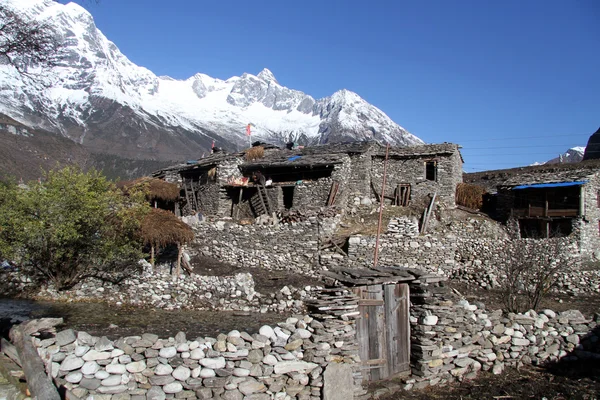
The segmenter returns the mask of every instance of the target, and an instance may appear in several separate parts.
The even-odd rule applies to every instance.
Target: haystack
[[[131,181],[124,181],[119,183],[118,186],[122,187],[126,192],[134,188],[140,188],[144,190],[148,201],[154,202],[156,208],[156,201],[175,201],[179,198],[180,190],[176,184],[170,183],[160,179],[148,177],[144,177]]]
[[[182,250],[182,246],[191,242],[194,238],[194,233],[192,229],[178,218],[172,213],[165,210],[154,208],[147,214],[142,222],[140,234],[145,245],[151,245],[151,264],[154,265],[154,259],[155,249],[172,244],[178,245],[177,275],[179,274]]]
[[[265,154],[265,150],[263,146],[255,146],[253,147],[248,149],[245,153],[245,157],[246,161],[251,161],[263,158]]]
[[[487,193],[486,189],[480,186],[475,185],[467,183],[458,183],[456,190],[456,204],[459,205],[476,210],[480,210],[483,205],[483,196]]]

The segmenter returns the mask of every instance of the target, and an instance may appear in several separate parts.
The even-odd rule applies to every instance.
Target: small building
[[[555,164],[517,168],[508,170],[490,171],[466,175],[464,180],[476,184],[484,183],[489,187],[496,186],[494,217],[501,221],[505,222],[511,234],[516,238],[528,238],[541,239],[561,237],[570,237],[578,246],[582,254],[591,254],[600,248],[600,160],[590,160],[572,164]]]
[[[376,142],[353,142],[292,149],[281,149],[262,144],[263,150],[259,156],[248,157],[251,150],[231,154],[216,153],[192,163],[174,166],[155,172],[153,176],[179,182],[182,189],[182,214],[187,215],[198,213],[240,219],[292,210],[317,209],[328,206],[336,206],[343,209],[357,198],[369,198],[378,201],[381,194],[386,148]],[[457,145],[446,143],[437,145],[425,145],[402,148],[389,148],[386,192],[383,197],[388,204],[407,206],[413,201],[436,194],[439,200],[449,206],[454,206],[456,186],[462,179],[462,158]],[[252,179],[257,175],[264,177],[262,181]]]
[[[437,198],[447,206],[451,207],[455,205],[456,186],[462,182],[463,168],[463,160],[457,144],[443,143],[398,148],[392,147],[389,152],[387,169],[386,194],[393,204],[402,205],[408,205],[409,200],[418,201],[437,193]],[[370,179],[374,190],[380,193],[382,187],[385,155],[386,149],[382,148],[372,156],[370,172]]]

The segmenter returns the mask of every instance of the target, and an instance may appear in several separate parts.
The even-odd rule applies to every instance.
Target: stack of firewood
[[[297,210],[286,210],[286,211],[278,213],[278,216],[280,223],[285,223],[302,222],[307,220],[308,218],[309,217],[302,212]]]

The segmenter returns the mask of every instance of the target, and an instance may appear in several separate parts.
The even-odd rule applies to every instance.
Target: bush
[[[559,239],[553,239],[535,240],[531,239],[515,241],[505,249],[506,262],[500,267],[505,278],[501,286],[505,306],[508,311],[518,313],[533,309],[537,309],[542,299],[556,284],[560,275],[571,270],[574,266],[575,261],[572,255],[572,249]]]
[[[48,172],[43,182],[31,182],[26,186],[3,185],[0,189],[0,258],[13,259],[24,273],[47,282],[52,282],[59,291],[70,288],[86,277],[94,277],[115,281],[127,276],[137,268],[139,258],[143,257],[139,235],[140,222],[150,207],[145,203],[143,193],[131,193],[127,197],[97,171],[83,172],[75,167],[68,167]]]

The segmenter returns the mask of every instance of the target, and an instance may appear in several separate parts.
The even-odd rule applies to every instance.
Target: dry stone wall
[[[328,218],[322,219],[312,215],[307,221],[271,226],[243,225],[223,220],[201,224],[197,226],[197,248],[203,255],[210,256],[237,266],[263,268],[275,270],[283,270],[317,276],[320,268],[318,264],[319,244],[322,239],[333,231],[339,222],[339,217]]]
[[[232,276],[204,276],[198,275],[174,277],[167,272],[154,271],[126,279],[118,284],[114,284],[94,279],[87,279],[77,285],[72,289],[58,292],[51,286],[39,288],[32,285],[31,281],[17,273],[2,272],[2,292],[6,295],[16,295],[33,289],[36,298],[64,301],[104,301],[118,306],[124,304],[134,306],[159,308],[168,310],[181,309],[214,310],[226,310],[250,312],[279,312],[298,313],[304,310],[303,300],[310,297],[317,288],[310,286],[299,288],[286,286],[270,293],[260,293],[255,291],[254,281],[250,273],[239,273]]]
[[[556,248],[562,249],[564,257],[568,258],[569,268],[565,268],[557,277],[558,281],[555,289],[571,295],[600,293],[600,269],[589,263],[589,259],[579,252],[578,241],[574,236],[546,240],[524,239],[510,239],[507,235],[503,237],[487,236],[476,230],[465,230],[461,232],[453,232],[435,233],[417,236],[417,222],[412,218],[391,219],[387,232],[381,235],[379,242],[379,265],[415,268],[459,280],[479,285],[485,288],[498,288],[503,279],[503,267],[514,250],[522,247],[535,248],[538,253],[553,254]],[[373,263],[376,240],[374,236],[357,235],[349,237],[346,258],[332,251],[322,253],[320,257],[321,264],[326,267],[351,266],[361,267]]]
[[[500,310],[488,312],[483,304],[470,304],[465,300],[460,300],[441,285],[422,282],[411,286],[411,355],[412,377],[406,380],[405,389],[421,388],[463,378],[474,378],[479,370],[490,371],[498,375],[506,367],[527,364],[541,365],[550,363],[592,359],[600,361],[600,346],[599,337],[600,314],[596,314],[593,319],[587,319],[578,311],[574,310],[558,313],[548,310],[537,313],[531,310],[523,314],[504,313]]]
[[[254,335],[235,330],[213,337],[188,339],[182,331],[174,337],[162,339],[151,333],[111,340],[67,329],[49,338],[35,338],[34,342],[49,374],[59,387],[64,387],[70,399],[163,399],[167,398],[263,400],[322,399],[330,375],[351,383],[361,381],[353,320],[344,313],[328,312],[335,307],[335,300],[350,295],[342,290],[337,295],[330,292],[323,294],[316,305],[317,314],[291,317],[273,327],[265,325]],[[359,384],[348,393],[364,393]]]

